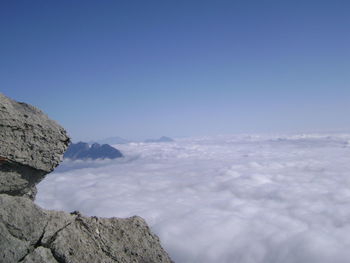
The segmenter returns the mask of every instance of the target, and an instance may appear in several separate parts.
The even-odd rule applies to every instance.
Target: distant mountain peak
[[[105,144],[113,145],[116,144],[126,144],[130,142],[130,141],[118,136],[113,136],[115,137],[109,137],[107,138],[94,141],[89,142],[92,144],[94,143]]]
[[[166,136],[161,136],[160,138],[156,139],[148,139],[144,141],[147,143],[162,142],[173,142],[175,141],[171,138]]]
[[[69,159],[75,160],[82,159],[80,160],[89,159],[113,159],[123,157],[122,153],[117,149],[107,144],[100,145],[99,143],[93,143],[91,146],[87,143],[83,142],[79,142],[77,143],[71,143],[68,148],[64,155],[64,158]]]

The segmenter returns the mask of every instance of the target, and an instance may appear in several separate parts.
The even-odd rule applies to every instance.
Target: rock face
[[[10,99],[0,93],[0,164],[0,193],[6,193],[12,195],[27,196],[34,199],[36,192],[35,184],[42,180],[46,174],[52,171],[60,162],[63,154],[68,146],[69,140],[64,129],[55,122],[51,120],[40,110],[32,106],[25,103],[20,103]]]
[[[75,160],[80,159],[80,160],[89,159],[113,159],[123,157],[122,153],[118,150],[107,144],[99,145],[101,144],[96,143],[92,144],[90,148],[89,143],[79,142],[77,143],[73,143],[69,145],[68,150],[64,153],[64,158]]]
[[[151,233],[146,223],[142,218],[135,216],[127,219],[87,217],[82,216],[78,212],[70,214],[69,213],[43,210],[35,205],[29,198],[16,197],[0,194],[0,262],[36,262],[50,263],[65,262],[70,263],[93,262],[109,263],[116,262],[171,262],[165,251],[161,248],[158,238]]]
[[[39,110],[29,105],[11,100],[0,94],[0,138],[1,142],[0,157],[0,263],[7,263],[19,262],[24,263],[64,263],[99,262],[103,263],[118,262],[138,262],[142,263],[173,262],[161,246],[157,237],[152,233],[143,219],[136,216],[124,219],[110,218],[84,217],[78,212],[68,213],[64,212],[44,210],[34,204],[29,197],[34,198],[35,184],[58,165],[67,146],[69,140],[64,129],[51,120]]]

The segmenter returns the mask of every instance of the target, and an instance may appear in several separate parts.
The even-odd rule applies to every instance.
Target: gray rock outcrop
[[[23,103],[18,103],[0,94],[0,228],[0,263],[7,263],[64,263],[99,262],[104,263],[121,262],[125,263],[132,262],[147,263],[172,262],[160,244],[158,237],[152,233],[144,220],[136,216],[124,219],[116,218],[108,218],[86,217],[77,212],[70,213],[59,211],[44,210],[37,206],[29,197],[34,198],[35,186],[43,177],[58,165],[67,146],[69,140],[64,129],[50,119],[38,109]]]
[[[62,127],[52,120],[40,110],[32,106],[25,103],[20,103],[10,99],[0,93],[0,193],[6,193],[11,195],[26,196],[35,199],[36,189],[35,185],[43,179],[45,175],[53,170],[60,162],[63,154],[68,147],[69,139],[65,131]]]
[[[168,256],[159,243],[159,239],[152,233],[143,219],[136,216],[124,219],[110,218],[84,217],[77,212],[71,214],[63,212],[43,210],[27,198],[10,196],[5,194],[0,194],[0,254],[0,262],[43,262],[48,263],[67,262],[71,263],[92,262],[96,263],[133,262],[171,262]]]

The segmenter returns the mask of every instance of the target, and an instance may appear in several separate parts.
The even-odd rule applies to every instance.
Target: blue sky
[[[235,133],[333,131],[350,131],[350,15],[350,1],[323,1],[205,1],[172,1],[168,0],[156,1],[51,1],[43,0],[23,1],[3,0],[0,4],[0,91],[9,97],[36,105],[62,124],[75,140],[89,140],[117,135],[132,139],[162,136],[185,136]]]

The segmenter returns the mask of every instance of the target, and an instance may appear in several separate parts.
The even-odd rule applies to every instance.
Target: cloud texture
[[[126,157],[118,160],[76,161],[65,161],[56,172],[50,175],[40,184],[36,202],[43,207],[51,209],[62,209],[67,211],[80,210],[83,214],[110,217],[125,217],[137,214],[145,218],[175,262],[189,262],[292,263],[342,263],[350,260],[350,135],[315,135],[263,136],[223,136],[182,139],[172,143],[134,143],[116,146]]]

